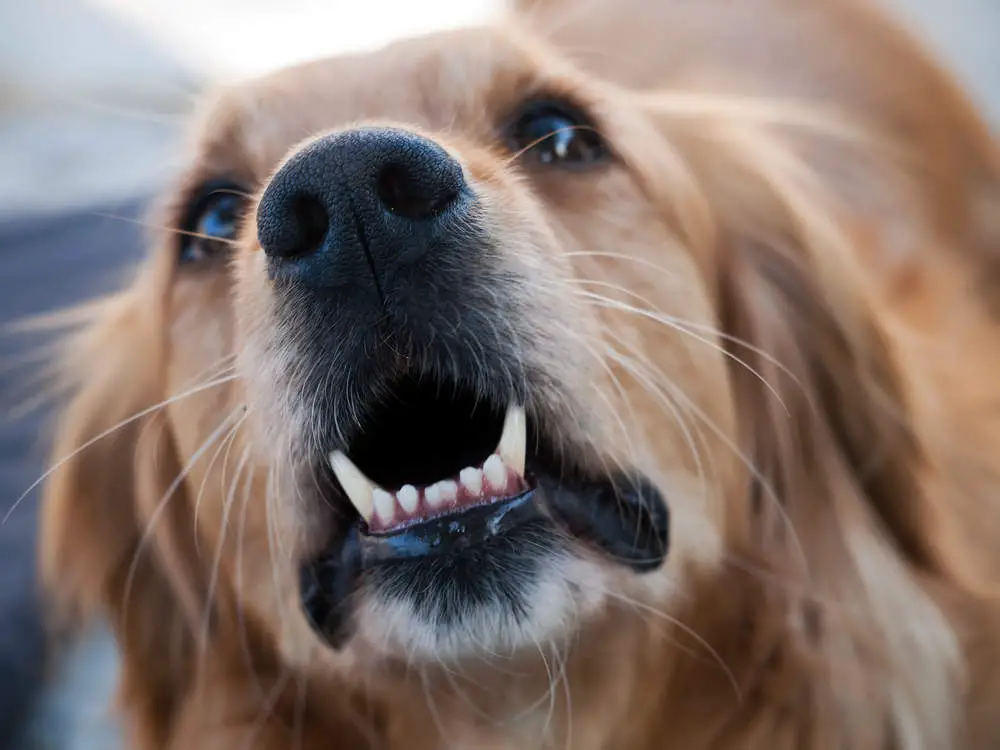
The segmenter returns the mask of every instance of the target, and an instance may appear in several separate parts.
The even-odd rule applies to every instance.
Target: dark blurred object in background
[[[38,408],[25,417],[0,419],[0,516],[7,519],[0,527],[0,749],[9,747],[23,727],[26,711],[37,706],[45,668],[60,669],[62,664],[47,664],[35,575],[38,492],[33,490],[18,503],[19,497],[44,471],[49,459],[45,448],[49,413]],[[142,200],[132,200],[125,205],[0,223],[0,258],[4,266],[0,282],[0,329],[34,314],[51,311],[120,287],[122,277],[141,255],[143,245]],[[69,734],[74,726],[67,713],[79,714],[87,706],[62,706],[59,701],[73,700],[94,703],[90,715],[95,723],[105,719],[107,691],[101,689],[114,667],[114,658],[87,666],[89,685],[81,685],[75,696],[54,695],[43,704],[48,721],[40,721],[31,742],[23,742],[23,748],[66,748],[65,744],[43,742],[43,735]],[[0,336],[0,416],[39,396],[33,384],[37,370],[28,357],[45,341],[41,336],[4,333]]]

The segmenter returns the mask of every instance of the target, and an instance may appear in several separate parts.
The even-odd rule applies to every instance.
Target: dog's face
[[[752,595],[717,578],[727,556],[752,549],[781,568],[811,532],[830,539],[835,504],[813,501],[829,491],[863,492],[896,534],[891,497],[908,496],[908,436],[893,418],[896,378],[852,264],[826,214],[808,200],[802,166],[767,127],[775,112],[693,98],[669,100],[631,93],[583,74],[523,31],[479,28],[404,42],[372,54],[314,62],[226,92],[204,114],[192,162],[170,199],[157,252],[130,290],[103,305],[75,349],[76,395],[59,435],[57,454],[73,454],[49,483],[47,574],[79,598],[98,598],[116,614],[130,682],[163,692],[155,710],[165,723],[190,675],[195,645],[170,662],[157,650],[178,628],[218,650],[250,648],[226,627],[252,631],[289,668],[314,675],[339,675],[355,685],[392,685],[406,665],[450,675],[456,664],[500,664],[492,674],[509,681],[511,659],[545,667],[548,650],[590,644],[582,677],[599,691],[611,670],[657,669],[672,647],[661,626],[693,608],[718,620]],[[806,616],[790,601],[786,621]]]
[[[711,563],[719,554],[720,471],[691,417],[726,435],[731,430],[723,354],[704,334],[717,328],[702,259],[685,249],[643,177],[644,142],[660,137],[640,107],[601,89],[525,43],[498,31],[471,31],[400,44],[370,56],[327,61],[286,72],[234,93],[210,117],[179,221],[199,236],[172,238],[167,251],[178,259],[170,306],[170,393],[181,393],[231,360],[236,380],[170,406],[172,429],[192,487],[202,488],[198,521],[204,535],[227,547],[222,559],[243,601],[297,649],[311,640],[303,614],[336,651],[373,658],[436,660],[516,652],[571,635],[609,608],[666,607],[689,562]],[[223,457],[212,459],[237,421]]]

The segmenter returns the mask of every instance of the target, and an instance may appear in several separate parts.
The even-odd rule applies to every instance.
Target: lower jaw
[[[459,512],[421,522],[392,533],[372,535],[360,534],[360,550],[363,566],[367,567],[383,562],[461,553],[464,550],[478,546],[492,538],[500,536],[529,521],[539,521],[546,517],[540,504],[535,501],[536,489],[530,489],[520,495],[485,505],[475,506]]]
[[[335,649],[343,646],[351,634],[352,610],[361,592],[382,594],[382,588],[414,590],[419,580],[440,584],[442,575],[450,576],[449,583],[460,586],[475,599],[496,595],[490,588],[515,588],[531,581],[512,581],[515,572],[503,579],[505,563],[515,563],[523,579],[525,567],[544,564],[544,556],[554,557],[558,548],[575,542],[641,574],[659,567],[665,557],[669,541],[669,512],[657,489],[643,477],[632,476],[571,487],[542,477],[537,486],[515,497],[422,522],[385,534],[368,534],[363,522],[355,523],[318,558],[303,566],[300,577],[302,605],[313,628]]]

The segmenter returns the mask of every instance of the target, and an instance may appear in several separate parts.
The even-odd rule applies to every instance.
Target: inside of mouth
[[[347,455],[364,474],[379,486],[391,490],[410,484],[418,487],[432,484],[442,479],[457,476],[464,467],[479,466],[495,449],[503,431],[504,410],[489,404],[469,388],[454,384],[446,384],[416,377],[406,377],[393,385],[389,392],[368,415],[363,429],[348,447]]]

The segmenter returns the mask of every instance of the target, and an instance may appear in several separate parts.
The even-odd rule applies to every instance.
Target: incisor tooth
[[[517,476],[523,478],[525,470],[526,436],[526,420],[524,408],[520,406],[509,406],[506,414],[502,434],[498,445],[497,452],[504,464],[515,472]]]
[[[419,493],[413,485],[408,484],[401,487],[396,493],[396,497],[403,510],[408,514],[412,514],[416,511],[419,501]]]
[[[447,504],[452,503],[457,499],[458,491],[458,484],[452,480],[445,480],[437,483],[437,487],[441,496],[441,504]]]
[[[493,454],[483,463],[483,474],[487,484],[492,490],[497,492],[502,491],[506,488],[507,482],[507,470],[501,458],[497,455]]]
[[[331,467],[349,499],[365,521],[370,521],[373,511],[373,494],[375,487],[371,481],[365,476],[345,454],[339,451],[334,451],[329,457]]]
[[[431,508],[437,508],[442,504],[443,498],[441,490],[437,483],[424,488],[424,496],[427,503]]]
[[[470,494],[475,495],[479,495],[482,491],[483,479],[483,475],[481,470],[469,467],[461,470],[459,477],[461,483]]]
[[[373,501],[375,513],[379,516],[382,522],[387,525],[393,522],[395,511],[395,500],[392,494],[377,487],[373,493]]]

